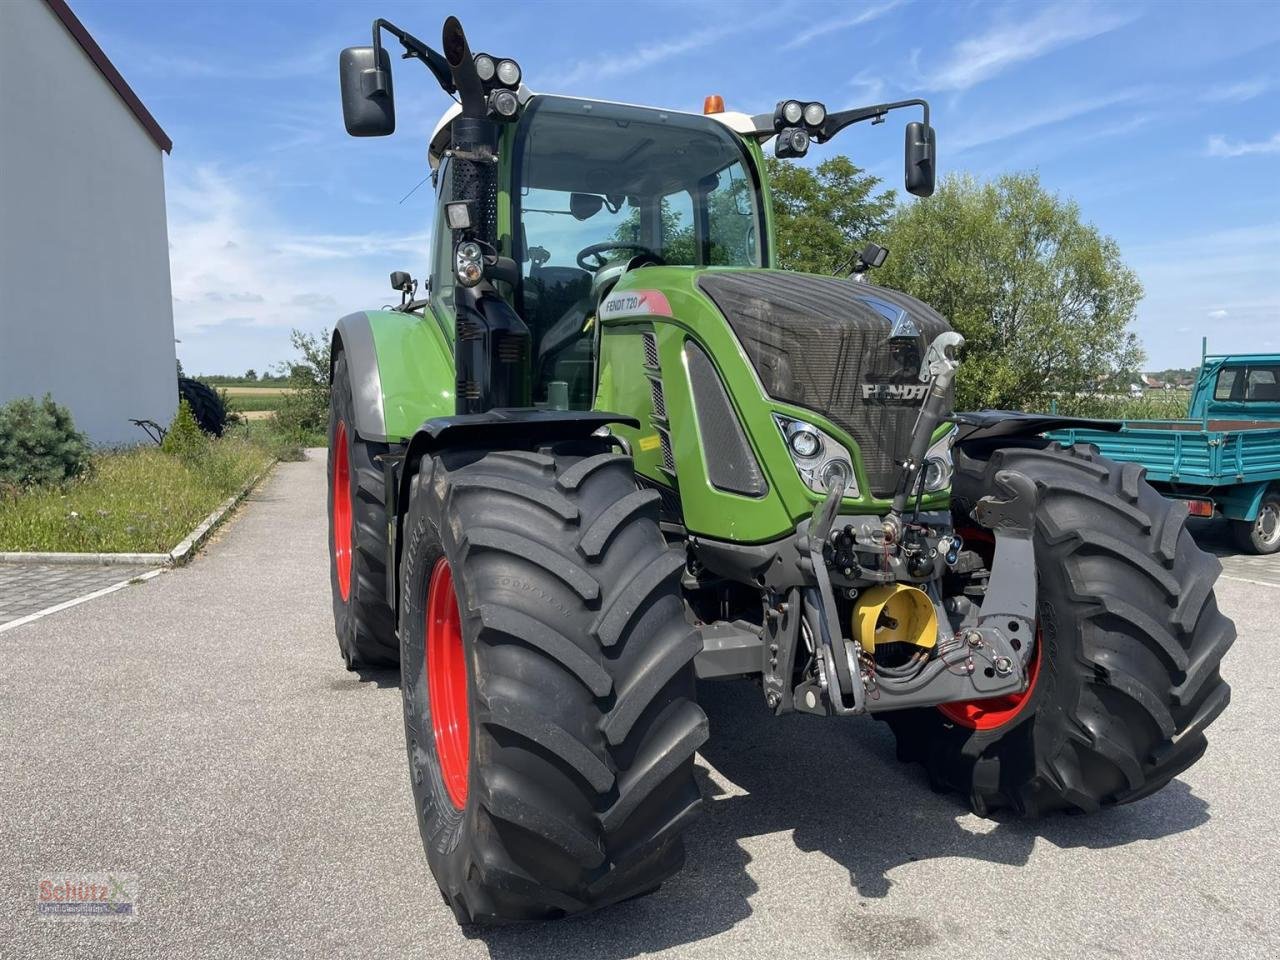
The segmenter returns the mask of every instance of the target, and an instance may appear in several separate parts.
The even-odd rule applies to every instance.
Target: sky
[[[820,99],[832,110],[920,95],[931,100],[940,175],[1037,170],[1045,187],[1078,203],[1085,219],[1115,240],[1147,291],[1134,325],[1153,369],[1197,364],[1202,335],[1217,352],[1280,350],[1280,7],[1273,2],[944,2],[888,0],[825,4],[803,0],[647,3],[334,2],[70,0],[77,14],[174,141],[165,169],[178,356],[192,374],[261,372],[290,357],[289,331],[329,329],[345,313],[398,300],[386,280],[392,269],[427,274],[432,196],[426,163],[426,139],[449,101],[420,63],[395,61],[398,131],[390,138],[355,140],[343,132],[336,61],[342,47],[368,44],[372,19],[383,16],[438,47],[440,24],[450,12],[461,16],[473,49],[518,59],[530,89],[698,111],[706,94],[720,93],[731,111],[764,112],[783,98]],[[807,164],[844,152],[901,193],[901,122],[856,126],[808,154]]]

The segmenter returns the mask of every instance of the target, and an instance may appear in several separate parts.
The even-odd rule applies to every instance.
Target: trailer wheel
[[[1269,555],[1280,551],[1280,492],[1272,490],[1265,494],[1259,508],[1259,512],[1255,521],[1231,520],[1232,536],[1241,549],[1260,555]]]
[[[693,774],[693,754],[707,736],[707,719],[696,703],[692,662],[702,643],[685,619],[679,580],[684,558],[668,549],[657,525],[657,495],[637,490],[631,460],[592,441],[527,451],[455,451],[422,461],[411,482],[402,565],[401,656],[406,746],[416,815],[430,869],[459,922],[485,924],[548,919],[587,911],[652,891],[684,862],[681,834],[702,803]]]
[[[1034,681],[1025,695],[885,714],[896,736],[900,759],[922,762],[935,789],[961,791],[980,816],[1006,807],[1029,817],[1061,810],[1088,811],[1149,796],[1198,759],[1206,748],[1205,729],[1229,703],[1229,688],[1219,675],[1219,663],[1236,636],[1233,623],[1218,611],[1212,588],[1221,568],[1217,559],[1201,551],[1184,528],[1186,506],[1160,497],[1144,480],[1141,466],[1104,460],[1093,446],[1062,447],[1042,441],[957,447],[954,504],[958,526],[963,526],[974,503],[993,490],[997,470],[1019,471],[1035,481],[1039,497],[1034,539],[1038,584],[1038,633]]]
[[[336,633],[340,652],[349,669],[365,666],[396,666],[399,654],[393,611],[387,603],[385,561],[387,545],[383,469],[376,457],[389,451],[387,445],[361,440],[354,428],[352,392],[345,354],[340,351],[335,359],[330,404],[328,463],[328,504],[331,587]]]

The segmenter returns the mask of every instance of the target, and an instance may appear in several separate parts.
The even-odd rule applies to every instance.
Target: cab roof
[[[428,159],[431,171],[437,169],[449,144],[449,125],[461,112],[461,106],[455,102],[445,112],[435,126],[429,142]],[[752,117],[744,113],[732,111],[711,114],[689,111],[663,110],[667,113],[676,113],[701,117],[706,116],[721,123],[744,138],[753,137],[756,133]],[[564,97],[557,95],[559,99],[601,103],[618,103],[625,106],[639,106],[643,109],[663,109],[610,101],[591,100],[586,98]],[[526,104],[536,95],[527,92],[526,88],[521,89],[521,103]]]

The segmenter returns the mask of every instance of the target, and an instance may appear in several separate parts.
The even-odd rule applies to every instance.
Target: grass
[[[1058,412],[1067,415],[1100,419],[1133,420],[1170,420],[1186,418],[1190,399],[1190,391],[1151,391],[1135,397],[1118,395],[1083,397],[1058,404]]]
[[[287,399],[287,394],[283,392],[253,393],[244,392],[240,390],[227,390],[228,405],[231,410],[238,413],[265,412],[274,412],[280,409]]]
[[[236,429],[221,439],[210,442],[197,454],[184,458],[150,447],[96,453],[89,476],[56,487],[40,488],[0,498],[0,551],[111,552],[168,552],[222,502],[267,468],[279,454],[291,451],[288,443],[253,436],[248,430]]]

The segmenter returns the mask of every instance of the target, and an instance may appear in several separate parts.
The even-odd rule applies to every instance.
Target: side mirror
[[[583,221],[591,218],[601,210],[605,199],[601,195],[571,192],[569,203],[570,212],[576,220]]]
[[[395,131],[395,116],[390,59],[386,50],[369,47],[349,47],[341,52],[339,64],[342,102],[344,121],[348,134],[356,137],[387,136]]]
[[[935,134],[932,127],[918,121],[906,124],[905,137],[905,189],[914,196],[927,197],[933,195],[935,184]]]

